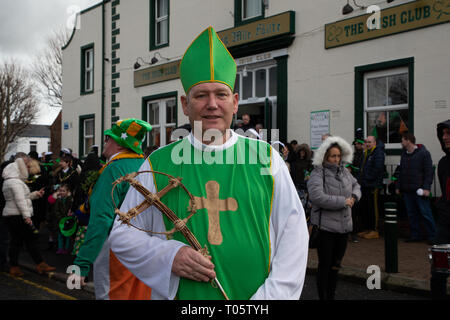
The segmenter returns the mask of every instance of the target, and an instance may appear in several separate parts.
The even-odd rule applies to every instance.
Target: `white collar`
[[[229,129],[227,129],[230,133],[230,138],[224,143],[220,145],[207,145],[202,142],[195,137],[191,131],[187,138],[188,140],[194,148],[207,152],[217,151],[224,150],[232,146],[237,142],[238,136],[233,130]]]
[[[109,158],[108,157],[107,162],[111,161],[114,157],[121,153],[120,150],[119,152],[113,155]]]

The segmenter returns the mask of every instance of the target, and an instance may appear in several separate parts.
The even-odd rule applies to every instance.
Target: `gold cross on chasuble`
[[[237,201],[233,198],[228,198],[224,200],[219,199],[219,193],[220,185],[215,181],[208,181],[205,186],[206,192],[206,198],[200,197],[195,197],[196,209],[207,209],[208,219],[209,224],[208,235],[208,242],[213,245],[219,245],[223,242],[223,238],[220,226],[220,211],[235,211],[238,209],[238,205]]]

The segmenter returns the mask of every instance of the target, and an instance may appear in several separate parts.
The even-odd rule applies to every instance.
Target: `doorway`
[[[266,61],[241,65],[238,67],[234,92],[239,94],[239,106],[237,114],[235,116],[235,124],[241,120],[244,113],[250,115],[250,124],[254,129],[257,124],[270,132],[271,129],[277,129],[277,112],[276,108],[277,104],[277,65],[275,60],[271,59]]]

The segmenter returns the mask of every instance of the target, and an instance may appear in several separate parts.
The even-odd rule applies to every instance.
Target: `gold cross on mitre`
[[[223,242],[223,238],[220,226],[220,211],[235,211],[238,209],[238,205],[237,201],[233,198],[219,199],[219,193],[220,185],[215,181],[208,181],[205,186],[206,192],[206,198],[202,197],[194,197],[197,205],[196,209],[207,209],[209,226],[208,233],[208,242],[213,245],[219,245]]]

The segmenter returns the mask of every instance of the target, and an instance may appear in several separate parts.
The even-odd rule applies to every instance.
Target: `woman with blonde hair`
[[[47,194],[50,188],[49,185],[50,181],[46,172],[41,166],[39,161],[31,157],[27,164],[29,174],[28,178],[25,182],[30,190],[30,192],[38,191],[44,188],[45,192],[43,197],[32,200],[33,211],[33,215],[32,220],[36,228],[40,231],[41,223],[46,220],[47,204],[45,194]]]

